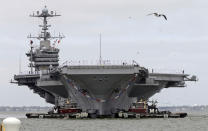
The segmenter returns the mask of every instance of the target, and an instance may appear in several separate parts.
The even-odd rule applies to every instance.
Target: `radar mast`
[[[43,10],[41,11],[43,12],[37,11],[37,12],[32,14],[31,16],[30,14],[30,17],[34,17],[41,18],[43,20],[43,24],[38,26],[42,28],[41,34],[38,36],[31,36],[31,34],[27,37],[30,38],[35,38],[39,40],[43,40],[45,41],[51,39],[61,39],[65,37],[59,33],[59,35],[57,36],[51,36],[50,32],[48,32],[49,27],[51,27],[51,25],[48,25],[48,18],[57,17],[62,15],[58,15],[56,12],[57,11],[51,11],[49,12],[47,8],[47,6],[45,6]]]
[[[43,24],[38,26],[41,28],[41,33],[37,36],[31,36],[31,34],[27,37],[31,39],[37,39],[40,40],[40,44],[39,48],[34,48],[33,46],[33,42],[32,40],[30,41],[31,47],[30,51],[26,54],[29,58],[30,62],[29,66],[31,69],[31,74],[33,74],[33,68],[35,68],[35,71],[39,71],[48,70],[52,69],[54,67],[58,67],[59,65],[58,60],[59,62],[59,58],[58,52],[59,54],[59,49],[56,48],[51,46],[51,44],[50,40],[52,39],[56,39],[55,41],[59,40],[58,41],[58,44],[63,37],[64,39],[64,36],[59,34],[58,36],[51,36],[50,32],[48,31],[51,26],[51,25],[48,24],[48,20],[49,18],[61,16],[62,15],[58,15],[55,11],[50,11],[46,8],[48,7],[46,5],[43,10],[41,12],[39,11],[35,11],[37,12],[29,16],[31,17],[35,17],[40,18],[43,22]]]

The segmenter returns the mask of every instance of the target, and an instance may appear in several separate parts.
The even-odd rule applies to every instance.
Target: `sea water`
[[[22,122],[21,128],[20,131],[208,131],[208,115],[204,114],[189,114],[189,116],[185,118],[169,118],[139,119],[30,119],[24,118],[24,114],[20,113],[16,113],[16,117],[20,117],[19,118]],[[11,116],[15,116],[15,113],[9,113],[11,114],[6,114]],[[2,115],[5,117],[6,113]],[[1,113],[0,117],[2,117]],[[3,120],[2,118],[1,121]]]

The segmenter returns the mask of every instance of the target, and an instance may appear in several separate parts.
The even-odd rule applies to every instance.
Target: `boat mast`
[[[33,74],[33,49],[32,42],[31,40],[31,44],[30,57],[30,63],[31,61],[30,66],[31,70],[31,74]]]
[[[99,56],[100,54],[99,60],[99,64],[102,65],[102,49],[101,51],[102,45],[101,47],[102,41],[102,36],[100,32],[99,37],[100,48],[99,53],[100,53]]]

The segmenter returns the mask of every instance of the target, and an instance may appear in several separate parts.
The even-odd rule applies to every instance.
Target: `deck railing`
[[[104,66],[107,65],[105,66],[112,65],[139,65],[136,61],[132,60],[127,60],[129,61],[125,60],[101,60],[103,61],[95,60],[97,61],[90,60],[92,61],[86,60],[70,60],[63,62],[64,63],[60,66],[74,66],[87,65],[91,66],[95,65],[98,66],[102,65],[100,66]]]

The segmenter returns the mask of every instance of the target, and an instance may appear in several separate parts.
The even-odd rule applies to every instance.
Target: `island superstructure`
[[[36,93],[46,100],[46,102],[53,104],[57,107],[60,106],[67,106],[67,105],[87,113],[92,116],[106,116],[112,115],[121,111],[128,111],[130,107],[140,100],[147,100],[156,93],[160,92],[163,88],[178,87],[185,87],[185,81],[196,81],[196,76],[191,77],[187,74],[182,73],[178,74],[150,73],[148,69],[137,64],[128,64],[122,63],[119,65],[108,65],[104,64],[90,65],[70,65],[59,66],[59,49],[54,46],[50,41],[54,38],[56,42],[65,37],[60,35],[56,37],[51,35],[49,31],[48,18],[59,16],[54,11],[50,11],[45,7],[41,12],[37,11],[37,13],[31,15],[31,17],[43,18],[43,25],[39,25],[42,29],[41,34],[36,37],[29,35],[30,39],[34,38],[40,40],[39,48],[33,48],[33,42],[31,39],[31,46],[30,51],[26,54],[30,61],[29,65],[30,71],[26,74],[22,74],[14,75],[14,79],[18,85],[26,85]]]

